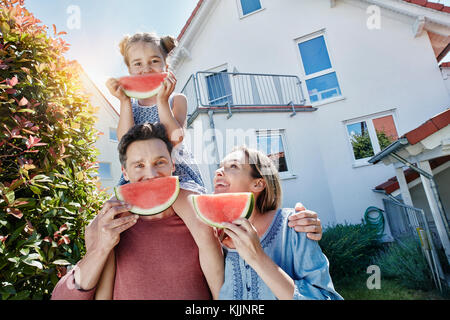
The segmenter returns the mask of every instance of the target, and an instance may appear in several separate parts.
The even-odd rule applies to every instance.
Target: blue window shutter
[[[242,13],[244,15],[246,15],[253,12],[258,10],[262,8],[260,1],[261,0],[239,0],[241,1]]]
[[[298,44],[306,75],[308,75],[328,69],[332,67],[325,41],[323,35],[318,37]]]

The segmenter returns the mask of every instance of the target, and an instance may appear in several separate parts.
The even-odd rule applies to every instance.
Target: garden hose
[[[382,235],[384,231],[385,221],[382,209],[372,206],[371,206],[366,209],[364,216],[364,219],[367,224],[373,227],[377,230],[379,235]]]

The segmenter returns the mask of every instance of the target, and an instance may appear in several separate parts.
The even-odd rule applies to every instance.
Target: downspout
[[[211,138],[214,144],[214,151],[216,162],[216,167],[220,162],[220,156],[218,152],[218,148],[217,141],[215,133],[215,125],[213,117],[214,111],[212,110],[208,110],[209,122],[210,127],[212,130],[212,136]],[[213,174],[212,176],[214,176]]]

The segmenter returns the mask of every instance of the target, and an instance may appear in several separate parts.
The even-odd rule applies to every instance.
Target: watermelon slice
[[[176,201],[180,189],[178,176],[168,176],[122,185],[114,188],[117,199],[132,205],[132,207],[129,211],[139,215],[155,215],[169,208]]]
[[[119,84],[122,86],[124,91],[126,95],[132,98],[143,99],[151,97],[157,94],[162,86],[162,84],[168,73],[164,72],[162,73],[153,73],[142,75],[137,75],[121,77],[119,80]]]
[[[253,210],[254,204],[254,195],[250,192],[243,192],[241,193],[227,193],[203,195],[190,195],[189,197],[192,202],[195,211],[199,218],[205,223],[218,228],[225,228],[222,224],[224,222],[228,222],[230,223],[239,218],[249,218]]]

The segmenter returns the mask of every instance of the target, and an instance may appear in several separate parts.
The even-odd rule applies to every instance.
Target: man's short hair
[[[160,139],[166,144],[169,154],[172,152],[173,146],[168,137],[166,129],[164,125],[158,122],[154,123],[150,123],[146,122],[146,123],[134,126],[122,137],[118,146],[119,155],[119,159],[122,166],[126,168],[126,162],[127,158],[126,153],[128,146],[132,143],[136,141],[155,139]]]

